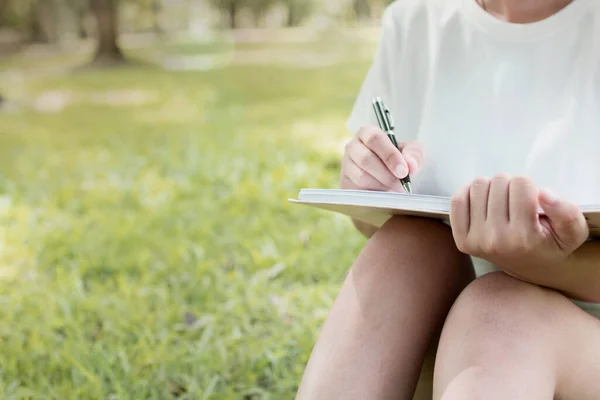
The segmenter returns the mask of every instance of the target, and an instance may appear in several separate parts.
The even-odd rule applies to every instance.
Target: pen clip
[[[376,97],[373,101],[374,110],[381,129],[386,132],[393,131],[395,124],[390,111],[387,106],[380,97]]]
[[[382,102],[384,109],[384,115],[386,119],[387,124],[390,130],[394,130],[395,126],[395,123],[390,111],[388,107],[383,103]]]

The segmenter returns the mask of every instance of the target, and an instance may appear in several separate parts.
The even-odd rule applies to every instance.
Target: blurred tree
[[[20,7],[16,7],[14,0],[0,0],[0,27],[17,28],[18,22],[22,21],[22,13],[18,12]]]
[[[371,17],[371,5],[369,1],[370,0],[352,0],[352,3],[355,14],[357,18],[357,19],[361,20],[368,19]],[[389,0],[385,0],[388,1],[389,3]]]
[[[77,36],[81,39],[86,39],[90,36],[86,25],[86,21],[90,12],[90,6],[89,1],[81,0],[66,0],[66,4],[72,11],[75,16],[75,21],[77,32]]]
[[[7,25],[6,18],[9,1],[7,0],[0,0],[0,28],[4,27]]]
[[[58,38],[58,25],[57,21],[58,13],[58,7],[57,0],[0,0],[0,26],[11,28],[21,34],[23,38],[35,43],[47,43],[56,41]]]
[[[259,1],[261,0],[210,0],[211,4],[215,7],[221,11],[227,16],[228,24],[229,28],[234,29],[237,27],[237,17],[240,10],[247,2]]]
[[[137,20],[134,25],[137,25],[139,29],[144,30],[150,29],[158,34],[163,34],[164,30],[161,24],[160,18],[164,8],[163,2],[160,0],[127,0],[136,7]]]
[[[97,24],[97,48],[93,63],[104,66],[120,64],[124,63],[125,59],[122,52],[117,43],[118,37],[118,0],[90,0],[90,7],[95,17]]]
[[[265,16],[274,5],[276,4],[281,0],[249,0],[251,1],[246,1],[244,5],[249,9],[252,14],[254,18],[255,24],[257,27],[262,25],[264,21]]]
[[[160,15],[163,9],[163,5],[161,1],[162,0],[151,0],[151,7],[153,18],[153,26],[155,33],[159,34],[163,34],[164,32],[160,22]]]
[[[55,1],[49,0],[33,0],[30,5],[29,28],[29,37],[31,42],[38,43],[48,43],[56,41],[58,35],[56,31],[57,25],[57,5]]]
[[[287,19],[286,24],[290,27],[294,27],[300,25],[303,21],[306,18],[310,15],[314,8],[315,4],[313,0],[282,0],[287,7]]]

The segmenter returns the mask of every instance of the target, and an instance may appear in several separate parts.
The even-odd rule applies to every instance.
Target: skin
[[[538,190],[534,182],[526,177],[513,177],[498,175],[491,179],[480,178],[459,191],[452,200],[451,219],[455,241],[462,252],[485,259],[495,264],[508,274],[521,280],[561,291],[579,300],[600,302],[600,269],[598,265],[600,242],[586,242],[589,232],[584,216],[576,206],[555,197],[547,190]],[[540,217],[537,211],[540,206],[546,215]]]
[[[575,299],[600,302],[600,243],[586,241],[588,231],[584,217],[575,205],[555,197],[550,191],[538,189],[530,178],[499,175],[491,179],[479,178],[459,191],[452,200],[451,217],[454,239],[461,252],[482,258],[499,266],[502,272],[487,275],[473,282],[461,295],[454,305],[444,327],[436,359],[433,399],[453,400],[464,399],[552,399],[579,400],[596,399],[600,394],[600,364],[597,355],[600,350],[600,321],[575,306],[565,295]],[[546,18],[567,5],[571,1],[488,0],[484,7],[491,13],[510,22],[532,22]],[[538,216],[538,206],[543,209],[545,216]]]
[[[586,241],[587,227],[576,206],[554,197],[550,192],[538,189],[529,178],[500,175],[490,178],[478,178],[453,196],[451,216],[452,230],[430,221],[395,217],[380,229],[355,221],[356,228],[370,239],[353,266],[323,327],[309,361],[298,392],[298,399],[507,399],[598,399],[600,389],[597,378],[600,374],[600,322],[574,305],[565,295],[579,300],[600,301],[600,245]],[[342,165],[340,187],[347,189],[402,191],[398,179],[417,172],[423,160],[423,151],[417,143],[406,143],[401,154],[377,127],[363,127],[347,145]],[[488,0],[481,6],[492,15],[509,22],[524,23],[539,21],[552,15],[568,4],[569,0]],[[497,264],[503,271],[474,280],[470,260],[466,255],[476,256]],[[544,208],[545,216],[540,218],[537,213],[537,206]],[[437,338],[443,324],[439,347]]]
[[[400,143],[401,152],[394,147],[389,139],[379,128],[368,126],[362,128],[346,146],[342,164],[342,168],[340,176],[340,188],[347,189],[404,192],[400,180],[409,174],[414,175],[418,170],[424,158],[423,151],[420,145],[416,142]],[[353,219],[354,226],[364,235],[370,238],[376,232],[376,228],[359,220]]]
[[[451,310],[443,330],[436,359],[434,399],[451,400],[463,399],[476,400],[539,400],[594,400],[600,397],[600,358],[600,321],[581,310],[564,296],[555,291],[536,286],[511,277],[503,272],[495,272],[479,278],[463,291]]]
[[[445,224],[414,218],[393,218],[373,235],[353,265],[323,326],[306,368],[297,397],[297,399],[408,399],[418,390],[420,399],[432,399],[433,358],[436,343],[446,316],[456,297],[474,277],[469,259],[454,246],[450,230]],[[431,251],[429,240],[437,241],[436,251]],[[418,384],[421,369],[424,377],[423,383]],[[422,365],[428,351],[430,356],[427,363]]]
[[[475,278],[470,258],[458,251],[449,227],[439,222],[422,219],[397,217],[390,220],[380,229],[355,221],[357,228],[370,239],[353,265],[322,328],[305,370],[296,399],[411,399],[432,399],[434,363],[438,340],[445,318],[458,294]],[[403,191],[399,180],[409,172],[415,176],[423,159],[423,152],[418,143],[402,143],[403,153],[399,152],[384,133],[377,127],[363,127],[346,146],[340,177],[340,186],[345,189],[392,191]],[[436,251],[431,251],[431,242],[436,243]]]
[[[577,285],[587,279],[600,280],[600,270],[596,251],[600,249],[595,242],[582,247],[589,233],[583,216],[576,206],[556,198],[547,191],[539,191],[529,178],[498,175],[491,179],[479,178],[459,191],[452,200],[451,221],[455,242],[461,252],[482,258],[499,266],[503,272],[492,274],[476,280],[460,295],[445,324],[436,360],[434,387],[434,399],[552,399],[556,394],[562,399],[595,399],[600,393],[600,384],[592,377],[600,375],[600,363],[593,349],[600,349],[600,321],[583,312],[556,289],[570,288],[589,299],[599,292],[585,290],[598,284]],[[540,217],[537,210],[541,206],[546,216]]]

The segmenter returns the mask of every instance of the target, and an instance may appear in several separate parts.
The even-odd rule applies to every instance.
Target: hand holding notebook
[[[297,199],[290,199],[290,202],[305,205],[346,215],[377,227],[381,226],[391,217],[395,215],[401,215],[431,218],[450,223],[450,197],[424,195],[374,191],[334,189],[301,189]],[[590,205],[578,205],[588,223],[591,237],[600,238],[600,203]],[[543,210],[538,211],[543,215]]]

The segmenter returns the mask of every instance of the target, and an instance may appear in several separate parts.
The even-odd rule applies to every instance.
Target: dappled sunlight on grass
[[[157,101],[157,95],[149,91],[145,91],[136,89],[122,89],[112,91],[85,93],[78,93],[71,91],[49,91],[39,94],[34,100],[33,107],[36,111],[44,113],[47,112],[52,113],[59,112],[73,104],[81,104],[83,103],[104,105],[116,107],[133,107],[155,102]]]
[[[318,329],[349,267],[364,241],[345,217],[288,204],[301,187],[337,186],[341,147],[349,135],[343,126],[368,64],[351,61],[340,66],[307,70],[262,66],[228,68],[220,71],[169,73],[151,68],[84,72],[69,76],[38,77],[23,84],[23,99],[32,102],[45,92],[71,93],[75,101],[51,114],[26,109],[0,117],[0,200],[0,237],[2,248],[0,263],[0,337],[4,350],[0,354],[0,397],[9,398],[18,390],[43,398],[168,398],[174,387],[186,389],[184,398],[235,399],[254,393],[254,398],[292,398]]]
[[[199,120],[203,122],[209,118],[210,105],[213,104],[217,96],[217,89],[213,87],[210,86],[206,87],[199,87],[194,95],[194,101],[191,101],[189,94],[185,93],[174,93],[167,99],[163,99],[163,101],[157,109],[148,109],[136,114],[136,119],[141,122],[148,123],[159,123],[178,122],[192,120]]]
[[[152,92],[136,89],[120,89],[118,90],[114,90],[102,92],[92,93],[85,99],[95,104],[104,104],[114,106],[137,106],[144,105],[149,103],[156,102],[158,97],[156,93],[150,93]]]

